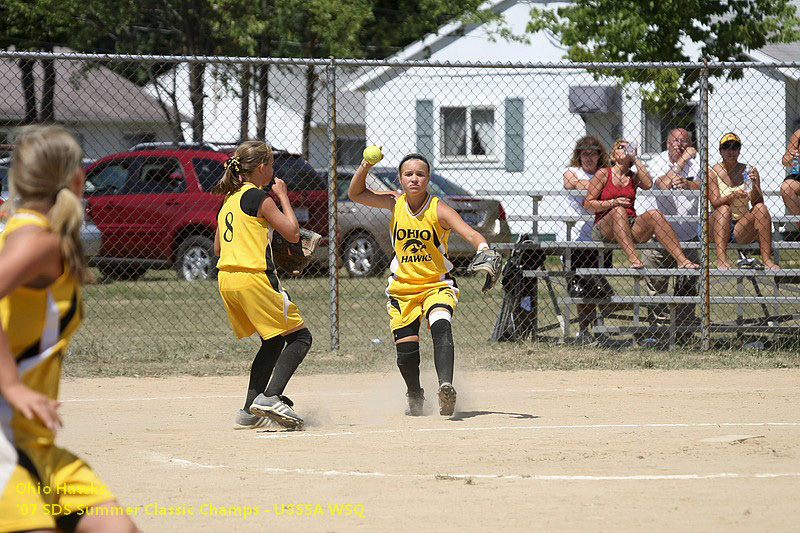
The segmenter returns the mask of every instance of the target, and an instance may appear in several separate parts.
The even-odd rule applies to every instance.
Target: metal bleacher
[[[575,224],[594,217],[551,214],[539,214],[539,203],[543,198],[576,195],[585,195],[586,191],[572,190],[480,190],[478,194],[496,196],[528,196],[532,202],[530,215],[508,216],[509,222],[531,222],[531,231],[526,242],[496,246],[502,249],[524,249],[539,250],[546,256],[560,256],[562,269],[550,271],[545,263],[540,268],[523,270],[523,277],[532,280],[529,290],[539,304],[539,281],[546,285],[555,322],[542,322],[542,312],[533,312],[530,334],[543,339],[546,332],[560,330],[560,342],[573,342],[576,320],[571,306],[579,304],[596,304],[599,316],[592,330],[607,337],[661,338],[668,347],[673,348],[680,333],[699,333],[706,342],[712,333],[795,335],[800,331],[800,269],[790,268],[775,271],[738,268],[723,270],[701,265],[701,269],[646,269],[616,268],[570,269],[572,254],[579,249],[597,250],[602,256],[621,248],[615,243],[569,240]],[[559,295],[554,287],[566,287],[566,281],[573,275],[599,275],[608,278],[627,278],[633,282],[628,285],[617,283],[615,287],[631,287],[630,294],[618,294],[602,299],[574,298],[566,293]],[[696,296],[649,295],[642,285],[646,276],[695,276],[707,281],[709,289]],[[800,216],[772,216],[774,260],[780,264],[780,251],[800,250],[800,242],[782,240],[781,225],[800,223]],[[567,225],[567,241],[539,241],[539,222],[563,223]],[[657,304],[669,306],[669,324],[644,324],[642,309]],[[700,319],[689,325],[679,325],[676,321],[676,308],[681,304],[695,304],[701,307]],[[667,190],[637,191],[637,196],[699,196],[701,191]],[[758,254],[758,243],[746,244],[729,243],[728,250]],[[727,312],[725,319],[711,320],[713,307],[736,305],[736,312]],[[683,249],[702,249],[705,245],[701,241],[680,242]],[[668,222],[702,221],[700,217],[684,217],[666,216]],[[651,241],[635,245],[638,250],[661,248],[660,244]],[[614,317],[617,325],[605,325],[603,318]],[[779,196],[778,191],[764,191],[764,196]],[[499,315],[496,333],[501,322]],[[712,241],[708,249],[715,249]]]

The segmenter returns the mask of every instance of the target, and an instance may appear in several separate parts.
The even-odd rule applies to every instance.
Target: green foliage
[[[212,0],[209,7],[214,16],[209,22],[210,27],[219,40],[224,54],[235,56],[249,56],[260,55],[262,44],[262,37],[275,31],[275,25],[274,12],[266,0]]]
[[[437,31],[441,27],[453,21],[459,21],[466,25],[488,23],[496,26],[494,34],[504,39],[514,39],[519,37],[512,35],[504,25],[501,16],[485,8],[481,10],[484,0],[373,0],[374,23],[365,27],[362,33],[361,40],[366,56],[370,58],[384,58],[393,54],[409,44]]]
[[[0,5],[0,45],[28,49],[47,49],[54,44],[67,46],[75,50],[120,53],[295,57],[355,57],[384,58],[455,19],[466,25],[488,23],[496,25],[495,35],[501,38],[516,39],[503,24],[500,16],[487,9],[481,9],[482,0],[128,0],[36,0],[7,0]],[[137,83],[147,83],[149,76],[129,74]]]
[[[282,24],[277,33],[278,47],[289,56],[313,58],[327,57],[331,55],[338,57],[361,57],[362,51],[358,36],[363,27],[373,20],[370,0],[283,0],[276,7],[276,15]]]
[[[18,49],[29,50],[51,50],[54,45],[65,45],[76,50],[83,50],[91,47],[93,43],[111,36],[120,22],[124,24],[128,16],[137,9],[134,0],[118,0],[112,3],[104,0],[37,0],[33,2],[26,0],[5,0],[0,7],[0,44],[4,47],[14,46]]]
[[[796,15],[794,5],[788,0],[654,0],[576,0],[573,4],[559,9],[555,12],[532,8],[528,32],[547,30],[556,35],[567,48],[566,59],[578,62],[684,62],[702,58],[721,61],[747,61],[746,51],[758,49],[770,43],[790,42],[800,39],[800,20]],[[640,69],[636,70],[594,69],[596,77],[610,76],[619,80],[621,84],[639,83],[648,110],[657,113],[679,108],[693,96],[698,89],[699,72],[695,69]],[[720,71],[712,70],[708,74],[734,79],[742,76],[741,71],[733,70]],[[689,41],[699,45],[699,57],[690,57],[687,52]]]

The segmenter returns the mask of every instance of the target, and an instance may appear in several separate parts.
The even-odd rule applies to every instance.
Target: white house
[[[566,50],[552,35],[542,32],[528,36],[529,43],[510,41],[492,35],[492,25],[466,26],[454,22],[404,49],[390,59],[461,62],[559,63],[558,68],[524,69],[498,68],[383,68],[373,70],[349,86],[350,91],[365,91],[366,140],[384,145],[387,164],[395,164],[406,152],[419,151],[430,158],[436,171],[470,189],[515,190],[561,189],[563,174],[576,140],[587,133],[598,135],[609,147],[617,137],[638,142],[645,159],[666,148],[659,119],[645,112],[636,87],[617,88],[612,81],[597,81],[584,70],[570,68],[563,58]],[[715,81],[709,105],[709,161],[718,161],[717,141],[726,131],[736,131],[743,139],[742,159],[760,168],[765,190],[777,190],[785,174],[780,162],[787,137],[798,117],[798,83],[781,72],[754,69],[746,71],[742,80],[727,82]],[[514,34],[523,35],[533,6],[553,10],[568,4],[542,1],[500,0],[489,4],[492,10],[502,15]],[[511,215],[530,215],[531,203],[526,197],[506,196],[501,199]],[[562,200],[549,199],[539,205],[539,214],[557,214]],[[560,224],[539,223],[539,233],[557,233]],[[515,232],[529,231],[530,223],[516,222],[511,225]],[[697,58],[699,47],[687,42],[688,54]],[[783,212],[779,199],[773,199],[770,210]],[[766,55],[752,57],[762,61],[770,58]],[[693,105],[683,111],[693,113]]]

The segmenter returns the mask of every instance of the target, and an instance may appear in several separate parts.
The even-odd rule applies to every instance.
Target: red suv
[[[209,192],[222,175],[228,154],[205,144],[179,144],[162,147],[146,147],[108,156],[87,167],[86,194],[95,222],[103,236],[100,252],[92,261],[107,278],[136,280],[149,269],[176,268],[179,278],[190,281],[214,277],[216,261],[213,251],[213,239],[216,226],[216,216],[224,198]],[[276,176],[286,181],[291,202],[300,224],[321,234],[327,235],[327,184],[324,176],[315,171],[301,156],[276,149],[274,167]]]

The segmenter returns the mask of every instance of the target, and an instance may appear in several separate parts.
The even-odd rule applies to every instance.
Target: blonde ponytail
[[[66,129],[60,126],[27,126],[19,130],[12,158],[12,164],[9,174],[10,195],[14,202],[14,207],[23,207],[30,202],[50,201],[53,205],[47,214],[52,230],[58,235],[62,257],[67,271],[80,285],[92,278],[80,238],[84,209],[81,199],[68,188],[79,170],[83,153],[79,145]]]
[[[69,188],[63,187],[56,192],[55,202],[48,215],[52,229],[59,236],[61,253],[67,270],[76,280],[80,285],[91,279],[82,241],[80,235],[83,219],[84,208],[82,202]]]

